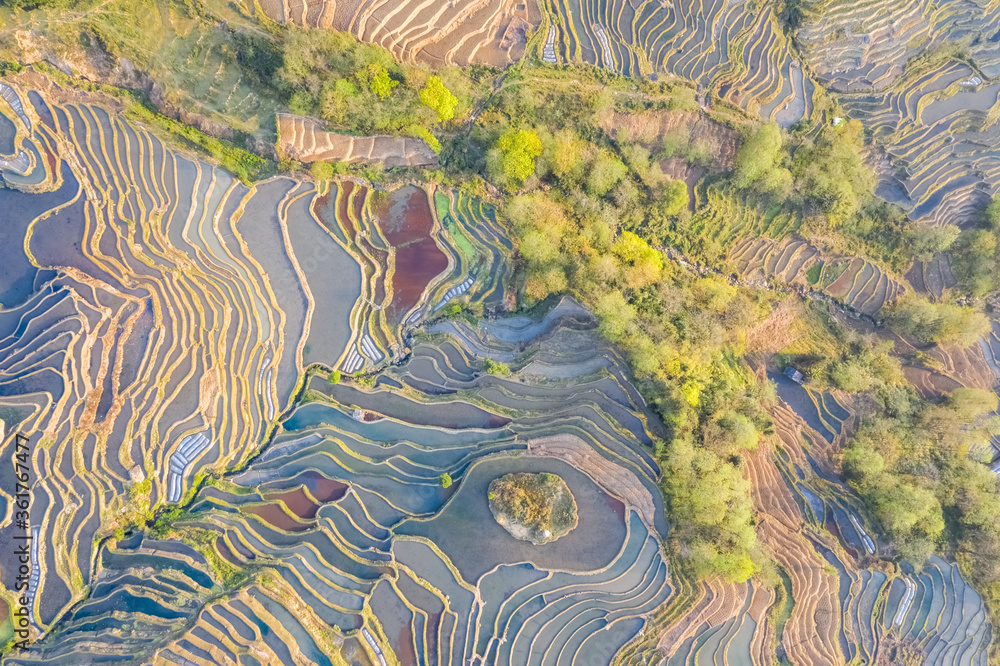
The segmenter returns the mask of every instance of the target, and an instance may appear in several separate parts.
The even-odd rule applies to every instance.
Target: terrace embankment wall
[[[355,136],[340,134],[323,130],[318,122],[309,118],[287,114],[277,114],[278,150],[286,156],[307,163],[322,161],[353,163],[381,163],[388,168],[402,166],[436,166],[438,162],[437,155],[424,140],[416,138],[384,135],[366,136]]]

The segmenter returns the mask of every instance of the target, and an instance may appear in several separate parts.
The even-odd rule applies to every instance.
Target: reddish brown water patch
[[[403,664],[416,664],[418,663],[413,646],[413,632],[410,623],[403,623],[398,633],[398,639],[395,647],[397,651],[397,657],[401,658]]]
[[[398,324],[406,312],[416,305],[429,282],[447,268],[447,258],[430,236],[433,226],[433,217],[426,194],[422,189],[412,186],[407,186],[392,193],[377,206],[376,213],[382,231],[388,242],[396,248],[395,269],[392,283],[393,289],[393,299],[387,311],[388,320]]]
[[[442,613],[429,613],[426,622],[427,629],[424,631],[427,638],[427,646],[429,654],[436,654],[438,650],[438,632],[440,628]]]
[[[322,504],[334,501],[341,498],[345,495],[348,488],[346,484],[328,478],[317,471],[310,470],[301,473],[295,479],[296,482],[304,485],[315,499]]]
[[[305,521],[313,520],[321,504],[315,503],[306,493],[302,485],[296,488],[279,493],[269,494],[266,497],[267,500],[277,500],[284,503],[288,510],[301,519]]]
[[[331,193],[329,193],[316,197],[314,208],[316,215],[322,226],[328,230],[333,230],[332,222],[325,213],[330,206],[331,198]]]
[[[353,182],[349,181],[343,184],[343,192],[338,201],[338,205],[337,214],[339,219],[346,222],[348,219],[348,201],[355,186]]]
[[[348,199],[355,186],[353,182],[348,181],[337,187],[331,187],[326,194],[317,197],[314,208],[317,217],[325,228],[338,236],[342,234],[338,220],[343,224],[344,228],[351,229],[352,225],[348,218]],[[341,194],[338,198],[338,190]],[[334,206],[334,199],[337,206]]]
[[[290,532],[300,532],[309,529],[311,525],[302,523],[296,520],[282,509],[280,505],[274,503],[270,504],[260,505],[245,508],[246,512],[259,518],[276,528]]]
[[[353,200],[354,208],[355,218],[359,220],[362,218],[364,204],[367,194],[367,188],[363,186],[358,186],[358,192]]]
[[[356,233],[358,225],[348,217],[350,195],[357,190],[353,203],[355,215],[354,220],[360,220],[362,215],[367,192],[366,188],[347,180],[340,187],[340,196],[336,198],[336,207],[332,200],[337,193],[337,189],[333,188],[326,194],[317,198],[314,209],[321,224],[329,231],[339,237],[343,237],[342,227],[353,233],[355,242],[381,269],[374,288],[374,303],[380,303],[384,300],[386,291],[384,274],[388,263],[388,251],[373,246],[367,238]]]

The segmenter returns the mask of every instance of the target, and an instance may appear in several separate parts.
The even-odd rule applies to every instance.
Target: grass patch
[[[813,264],[807,271],[806,276],[808,284],[812,286],[816,285],[819,281],[821,275],[822,269],[822,264]]]

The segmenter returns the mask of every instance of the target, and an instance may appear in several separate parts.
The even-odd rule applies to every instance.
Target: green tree
[[[990,322],[986,315],[971,308],[954,304],[941,304],[938,309],[939,315],[937,330],[934,339],[939,342],[952,342],[962,347],[970,347],[978,343],[979,339],[988,333],[990,329]]]
[[[997,269],[997,238],[994,232],[983,229],[967,229],[961,233],[952,248],[951,259],[952,268],[963,291],[977,298],[985,296],[994,290],[998,284]]]
[[[519,236],[518,247],[521,257],[525,260],[527,279],[524,293],[532,299],[541,299],[553,292],[557,293],[566,289],[567,283],[564,266],[569,259],[563,252],[563,245],[572,234],[571,225],[567,217],[567,212],[562,205],[539,193],[510,198],[507,210],[509,221]]]
[[[488,373],[495,376],[507,376],[511,374],[510,367],[505,363],[496,361],[488,356],[485,360],[485,368]]]
[[[382,100],[387,99],[399,82],[391,78],[387,69],[382,64],[373,64],[368,67],[366,76],[361,77],[368,89]]]
[[[430,76],[426,85],[421,89],[419,94],[421,102],[437,113],[439,122],[444,122],[453,118],[459,100],[453,93],[446,88],[440,77],[436,76]]]
[[[963,532],[962,537],[979,540],[987,535],[978,534],[974,531],[984,531],[992,533],[987,538],[995,544],[1000,543],[1000,530],[997,530],[996,516],[1000,514],[1000,497],[997,476],[982,464],[965,457],[953,459],[943,470],[941,490],[940,495],[944,504],[959,511],[959,522]],[[995,551],[995,545],[990,549]]]
[[[859,121],[851,120],[836,126],[830,125],[825,128],[816,142],[802,146],[796,151],[793,162],[793,172],[797,189],[804,194],[807,200],[825,214],[833,222],[841,224],[858,213],[873,197],[875,180],[873,172],[863,160],[864,145],[863,127]]]
[[[354,82],[345,78],[325,83],[321,89],[320,104],[320,113],[323,118],[334,123],[341,124],[345,122],[353,106],[358,103],[359,91]]]
[[[251,80],[260,85],[269,86],[273,85],[277,73],[283,63],[283,57],[282,50],[279,45],[272,37],[261,31],[253,30],[241,30],[232,33],[232,39],[236,52],[236,61]]]
[[[542,148],[541,141],[535,131],[523,129],[517,130],[512,129],[501,135],[497,141],[494,149],[488,159],[487,167],[492,179],[500,181],[502,185],[517,187],[535,171],[535,159],[541,154]]]
[[[997,238],[992,232],[981,229],[974,229],[967,232],[962,239],[962,251],[978,260],[982,261],[992,258],[996,252],[997,242]]]
[[[957,417],[962,423],[969,424],[976,422],[997,409],[998,396],[990,390],[966,387],[959,387],[952,391],[945,403],[950,409],[954,411]]]
[[[652,247],[643,239],[633,232],[625,231],[620,236],[613,244],[612,251],[622,263],[622,275],[625,286],[631,289],[639,289],[657,281],[663,268],[663,261],[661,253]]]
[[[310,168],[311,175],[318,181],[328,181],[333,179],[336,173],[334,165],[328,162],[318,161],[312,164]]]
[[[439,485],[445,489],[449,488],[452,484],[453,480],[449,473],[445,472],[439,476]]]
[[[619,159],[607,151],[601,151],[590,166],[586,182],[586,190],[591,196],[600,197],[604,196],[628,174],[628,167]]]
[[[996,418],[993,414],[997,407],[997,395],[989,390],[961,387],[954,390],[943,404],[926,406],[921,413],[918,423],[922,431],[935,438],[938,450],[951,450],[964,457],[973,446],[988,446],[989,436],[996,433]]]
[[[709,275],[698,278],[690,285],[692,298],[698,307],[716,313],[724,313],[739,291],[722,278]]]
[[[883,527],[888,536],[900,543],[900,552],[921,562],[935,550],[935,544],[945,528],[942,507],[933,490],[918,479],[883,474],[876,477],[871,483],[865,494],[876,518]]]
[[[614,342],[622,338],[628,327],[635,317],[635,310],[625,299],[621,291],[610,291],[599,297],[595,305],[595,312],[599,320],[599,329],[606,338]]]
[[[949,249],[962,231],[956,225],[933,226],[920,224],[907,230],[906,235],[915,258],[924,262],[931,261],[936,254]]]
[[[842,467],[845,474],[849,479],[863,482],[867,478],[873,478],[882,472],[885,468],[885,461],[881,454],[863,446],[855,444],[845,450],[842,460]]]
[[[731,582],[744,582],[756,571],[753,554],[757,541],[753,525],[752,501],[749,496],[749,484],[738,467],[723,460],[710,450],[695,447],[687,438],[677,438],[666,447],[662,462],[664,491],[667,497],[675,539],[682,544],[681,551],[699,576],[707,577],[717,575]]]
[[[579,138],[571,128],[562,128],[545,142],[544,153],[544,161],[547,169],[557,180],[560,186],[568,190],[578,187],[583,181],[586,169],[585,153],[588,147],[587,143]]]
[[[312,112],[315,101],[308,91],[300,90],[293,93],[290,97],[288,103],[289,110],[298,115],[308,115]]]
[[[891,355],[894,346],[892,342],[880,342],[871,337],[857,339],[849,343],[842,359],[830,366],[830,378],[837,387],[848,392],[859,393],[882,388],[888,385],[898,385],[906,383],[900,362]]]
[[[689,137],[688,133],[679,128],[665,133],[662,140],[663,152],[664,157],[669,158],[676,156],[686,154],[689,142]]]
[[[910,294],[889,311],[888,320],[891,326],[901,333],[912,336],[923,342],[953,342],[964,347],[972,346],[990,330],[989,319],[983,314],[968,307],[945,303],[936,304],[914,294]]]
[[[996,231],[1000,231],[1000,195],[996,195],[985,209],[984,214],[985,221],[991,230]]]
[[[743,451],[756,449],[758,445],[759,434],[752,421],[745,415],[732,411],[728,411],[713,421],[708,422],[703,429],[703,437],[705,446],[721,456],[730,456],[737,455]]]
[[[787,189],[791,181],[791,175],[782,165],[784,154],[782,147],[783,141],[780,129],[776,123],[769,123],[756,128],[748,134],[736,155],[733,181],[736,187],[743,189],[754,189],[761,192],[780,192]]]
[[[287,96],[289,108],[296,113],[321,117],[331,123],[345,128],[356,134],[399,132],[412,125],[424,122],[428,113],[420,101],[418,91],[398,83],[417,74],[413,67],[397,62],[387,50],[381,47],[356,41],[350,34],[324,30],[312,30],[289,27],[282,33],[283,61],[274,78],[274,87]],[[456,71],[453,85],[460,85],[464,74]]]
[[[707,167],[711,166],[715,159],[715,154],[711,142],[704,138],[692,141],[689,146],[687,152],[687,161],[691,166]]]
[[[643,184],[652,189],[658,188],[663,179],[663,174],[659,163],[651,158],[650,150],[637,143],[622,142],[619,148],[625,162],[639,177]]]
[[[688,208],[690,202],[688,190],[686,183],[681,180],[670,179],[666,182],[661,190],[660,199],[660,209],[663,215],[670,217],[677,215]]]

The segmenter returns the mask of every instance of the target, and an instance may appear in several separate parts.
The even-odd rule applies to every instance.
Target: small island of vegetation
[[[562,537],[576,527],[578,520],[576,502],[565,482],[558,475],[547,473],[511,473],[493,480],[488,489],[490,507],[494,517],[513,537],[540,545],[550,543]]]

